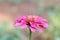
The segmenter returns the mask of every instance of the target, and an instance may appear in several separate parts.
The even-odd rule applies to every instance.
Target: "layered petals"
[[[19,26],[23,29],[28,28],[30,28],[31,31],[34,32],[37,30],[40,32],[43,32],[43,28],[44,29],[48,28],[47,20],[41,17],[33,15],[29,15],[31,16],[22,16],[16,19],[15,26]]]

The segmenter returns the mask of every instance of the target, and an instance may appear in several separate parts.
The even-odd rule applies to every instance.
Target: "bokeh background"
[[[44,30],[44,32],[42,33],[40,33],[37,31],[32,34],[32,40],[60,40],[60,0],[0,0],[0,40],[28,40],[29,38],[29,30],[28,29],[24,30],[20,29],[20,27],[15,28],[14,25],[15,19],[20,16],[25,15],[37,15],[42,17],[48,20],[49,28]]]

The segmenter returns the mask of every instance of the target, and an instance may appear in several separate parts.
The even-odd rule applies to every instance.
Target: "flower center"
[[[31,26],[29,22],[25,25]]]

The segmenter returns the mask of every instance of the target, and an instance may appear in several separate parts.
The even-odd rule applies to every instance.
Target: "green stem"
[[[30,27],[29,29],[29,33],[30,31],[29,36],[29,40],[31,40],[32,33]]]

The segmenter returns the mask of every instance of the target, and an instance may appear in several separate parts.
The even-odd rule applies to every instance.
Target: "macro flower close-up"
[[[37,30],[40,32],[43,32],[43,29],[48,28],[47,20],[39,16],[34,15],[30,15],[28,16],[20,16],[20,17],[16,19],[15,23],[15,27],[19,26],[23,29],[30,28],[31,31],[34,32]]]
[[[0,0],[0,40],[60,40],[60,0]]]

